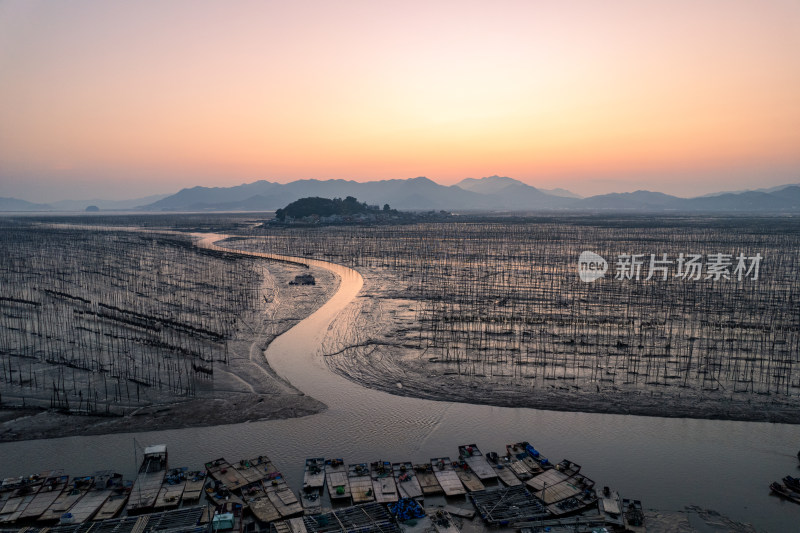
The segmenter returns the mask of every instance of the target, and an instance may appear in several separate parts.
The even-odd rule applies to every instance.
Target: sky
[[[371,180],[424,176],[448,186],[468,177],[508,176],[540,188],[562,187],[584,195],[645,189],[687,196],[800,182],[800,0],[667,0],[382,1],[118,1],[112,0],[72,1],[0,0],[0,196],[39,202],[85,198],[125,199],[170,192],[196,185],[226,187],[263,179],[283,183],[303,178]]]

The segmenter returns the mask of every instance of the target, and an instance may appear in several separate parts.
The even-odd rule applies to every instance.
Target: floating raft
[[[408,499],[414,499],[423,497],[423,491],[415,473],[414,467],[411,462],[405,462],[401,463],[392,463],[392,469],[394,477],[400,497]],[[435,476],[431,475],[435,483]]]
[[[388,461],[377,461],[370,464],[370,474],[375,498],[378,503],[390,503],[397,502],[399,498],[397,486],[395,482],[391,463]]]
[[[164,510],[177,507],[181,501],[184,493],[187,482],[187,474],[188,468],[182,467],[169,470],[167,474],[163,485],[156,501],[155,509],[160,510]]]
[[[498,456],[498,454],[490,451],[486,456],[488,462],[494,469],[499,479],[507,486],[516,486],[522,484],[521,480],[515,475],[509,467],[510,459],[506,456]]]
[[[462,459],[482,482],[487,481],[491,481],[497,479],[497,475],[495,471],[475,444],[462,445],[458,447],[459,454]]]
[[[460,531],[454,522],[450,513],[443,509],[437,509],[430,518],[432,523],[437,533],[460,533]]]
[[[256,518],[266,523],[273,522],[281,519],[281,515],[280,513],[272,501],[272,499],[268,497],[267,493],[262,490],[261,491],[252,493],[251,497],[247,499],[247,504],[250,510]]]
[[[467,490],[467,491],[472,492],[481,491],[486,488],[480,479],[469,467],[466,462],[460,461],[453,464],[453,468],[462,483]]]
[[[435,476],[447,496],[456,496],[466,494],[466,491],[455,471],[454,471],[449,457],[442,457],[440,458],[432,458],[430,462]]]
[[[443,493],[443,490],[435,475],[431,463],[419,464],[412,465],[418,482],[424,495],[434,495]]]
[[[266,494],[280,514],[282,518],[288,518],[301,515],[303,514],[303,508],[295,495],[282,478],[278,477],[268,482],[263,482]]]
[[[332,500],[343,499],[350,499],[351,493],[347,474],[347,470],[341,459],[331,459],[326,461],[326,480],[330,497]]]
[[[495,526],[506,525],[514,522],[534,520],[550,516],[545,506],[521,485],[497,490],[477,492],[470,494],[470,498],[481,517],[488,523]]]
[[[513,457],[520,461],[531,476],[537,475],[543,472],[545,470],[538,461],[528,452],[528,448],[533,449],[527,442],[523,441],[523,442],[507,445],[506,447],[508,455]]]
[[[325,484],[325,462],[324,458],[310,458],[305,460],[305,464],[303,486],[304,489],[308,488],[315,489],[323,489]]]
[[[400,528],[389,512],[386,505],[375,503],[370,503],[324,514],[303,517],[303,522],[308,533],[334,533],[347,532],[370,533],[400,533]]]
[[[194,471],[186,474],[186,483],[182,497],[182,504],[191,504],[199,501],[200,498],[203,493],[203,489],[206,479],[206,474],[202,471]]]
[[[69,483],[69,475],[55,475],[45,479],[44,483],[36,495],[21,512],[16,520],[24,522],[29,522],[37,519],[57,500]]]
[[[93,518],[106,501],[112,496],[112,489],[99,489],[91,490],[86,494],[74,505],[68,509],[70,515],[69,523],[78,524],[85,522]],[[61,519],[61,514],[57,518]]]
[[[348,480],[350,487],[353,503],[357,504],[375,501],[374,491],[371,478],[366,463],[349,464],[348,471]]]
[[[208,473],[211,478],[220,482],[230,491],[239,490],[250,483],[242,474],[242,473],[231,465],[222,457],[213,461],[206,463],[205,467]]]

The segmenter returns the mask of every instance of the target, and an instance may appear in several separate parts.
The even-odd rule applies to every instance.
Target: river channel
[[[358,293],[364,283],[359,273],[347,267],[303,258],[312,267],[329,269],[341,277],[340,289],[324,306],[273,341],[264,354],[275,371],[301,391],[329,405],[323,413],[301,418],[144,433],[64,438],[0,444],[0,472],[4,476],[19,475],[50,468],[62,468],[75,476],[110,467],[132,478],[136,469],[134,439],[140,444],[167,443],[171,465],[200,468],[204,462],[223,456],[231,461],[268,454],[296,490],[301,486],[304,457],[341,457],[348,463],[382,460],[424,462],[433,456],[457,456],[457,445],[475,443],[484,451],[502,451],[507,443],[527,440],[554,462],[566,458],[582,465],[582,473],[595,480],[599,488],[607,484],[625,497],[640,499],[646,509],[681,510],[689,504],[715,510],[734,520],[753,524],[759,531],[800,531],[800,506],[770,495],[768,484],[788,474],[800,476],[796,454],[800,446],[800,426],[783,424],[664,418],[546,411],[523,408],[505,408],[407,398],[365,388],[329,371],[319,349],[333,319]]]

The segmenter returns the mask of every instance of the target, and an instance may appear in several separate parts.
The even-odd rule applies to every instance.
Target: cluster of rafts
[[[251,524],[271,524],[273,529],[286,529],[285,533],[327,532],[325,524],[343,520],[349,515],[322,514],[326,487],[331,507],[361,506],[361,511],[351,516],[369,515],[372,523],[388,510],[396,521],[423,513],[425,497],[444,496],[450,510],[470,516],[477,512],[487,524],[504,526],[534,521],[541,523],[587,512],[603,523],[632,529],[644,524],[640,502],[624,500],[606,487],[598,496],[593,481],[580,473],[580,466],[566,459],[554,465],[527,442],[508,445],[505,454],[482,453],[475,444],[460,446],[458,458],[436,457],[425,463],[379,461],[347,464],[341,459],[307,458],[302,489],[295,495],[273,463],[264,455],[231,463],[222,458],[205,463],[205,471],[190,472],[187,468],[168,469],[166,445],[146,447],[135,482],[123,482],[121,476],[107,471],[75,479],[56,471],[25,478],[7,478],[0,487],[0,525],[66,526],[113,518],[119,515],[134,516],[197,505],[204,494],[208,502],[200,521],[217,530],[240,530],[247,515]],[[430,517],[434,529],[454,533],[455,525],[441,508]],[[451,503],[464,502],[467,494],[475,511]]]

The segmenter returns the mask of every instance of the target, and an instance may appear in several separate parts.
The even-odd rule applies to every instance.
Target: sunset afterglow
[[[261,179],[283,182],[304,178],[368,180],[425,176],[444,184],[496,174],[512,177],[538,187],[562,187],[586,194],[646,188],[683,196],[800,182],[800,3],[789,0],[546,2],[383,2],[350,0],[338,2],[61,2],[9,1],[0,6],[0,194],[41,202],[92,194],[98,197],[132,197],[176,191],[189,185],[229,186]]]

